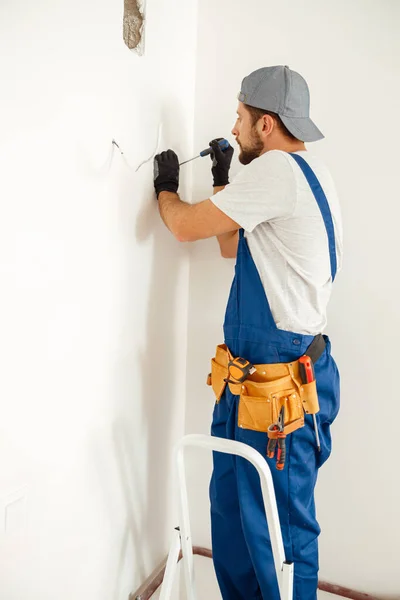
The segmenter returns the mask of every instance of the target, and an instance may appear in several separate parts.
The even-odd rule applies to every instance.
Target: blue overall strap
[[[320,209],[324,222],[327,231],[329,247],[331,268],[332,282],[335,279],[337,271],[337,263],[336,248],[334,226],[330,209],[326,196],[315,174],[305,159],[294,153],[289,153],[297,163],[305,176]]]

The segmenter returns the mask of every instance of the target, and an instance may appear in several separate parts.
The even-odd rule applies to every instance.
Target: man
[[[244,79],[239,97],[238,116],[232,132],[240,148],[239,160],[245,167],[229,185],[229,170],[234,148],[222,151],[216,139],[211,142],[213,164],[214,196],[193,206],[185,203],[177,195],[179,180],[179,161],[172,149],[155,157],[155,186],[162,220],[179,241],[190,241],[217,236],[223,257],[237,257],[236,273],[228,303],[224,325],[225,343],[233,357],[243,357],[254,365],[288,363],[313,352],[320,410],[314,423],[312,414],[305,414],[305,424],[286,437],[286,466],[281,471],[275,468],[276,461],[266,456],[268,436],[265,431],[238,426],[238,405],[241,399],[227,387],[214,409],[212,435],[242,441],[256,448],[271,465],[287,561],[294,562],[294,599],[299,600],[316,600],[318,584],[318,537],[320,530],[315,516],[314,491],[318,468],[328,459],[331,449],[330,426],[339,411],[339,375],[330,351],[330,339],[320,335],[326,326],[326,310],[333,283],[342,261],[342,234],[340,208],[331,176],[321,160],[307,152],[305,144],[324,137],[309,117],[309,89],[304,79],[285,65],[259,69]],[[246,460],[216,453],[210,491],[214,564],[223,600],[278,600],[279,594],[268,531],[257,473]]]

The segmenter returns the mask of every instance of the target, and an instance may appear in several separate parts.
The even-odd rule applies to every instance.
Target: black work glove
[[[176,154],[173,150],[170,149],[155,156],[154,161],[154,185],[157,196],[157,200],[161,191],[167,191],[177,193],[179,185],[179,171],[180,169],[178,156]]]
[[[212,172],[214,179],[214,187],[229,185],[229,172],[234,150],[232,146],[229,146],[224,152],[218,144],[218,142],[224,138],[218,138],[213,140],[209,144],[213,151],[210,156],[213,162],[212,168]]]

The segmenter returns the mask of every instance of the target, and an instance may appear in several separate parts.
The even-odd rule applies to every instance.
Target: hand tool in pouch
[[[307,384],[313,382],[315,379],[315,373],[312,359],[309,356],[305,355],[299,358],[299,371],[301,379],[303,384]],[[320,453],[321,449],[319,434],[317,422],[315,413],[313,416],[314,427],[316,436],[318,450]]]
[[[256,372],[256,368],[247,360],[243,358],[239,357],[233,359],[229,361],[228,365],[229,379],[223,380],[228,383],[234,383],[232,384],[242,383],[251,375]]]
[[[279,470],[283,470],[285,465],[286,455],[286,435],[284,432],[284,422],[285,408],[283,404],[280,412],[277,423],[270,426],[269,430],[271,431],[278,432],[277,437],[269,440],[267,448],[267,454],[268,458],[274,458],[275,454],[276,447],[278,446],[276,468]]]

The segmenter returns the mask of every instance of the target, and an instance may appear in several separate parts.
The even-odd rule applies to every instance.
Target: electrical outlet
[[[24,487],[4,497],[0,501],[0,507],[2,522],[1,533],[2,537],[14,536],[22,533],[25,529],[26,525],[27,503],[27,487]]]

